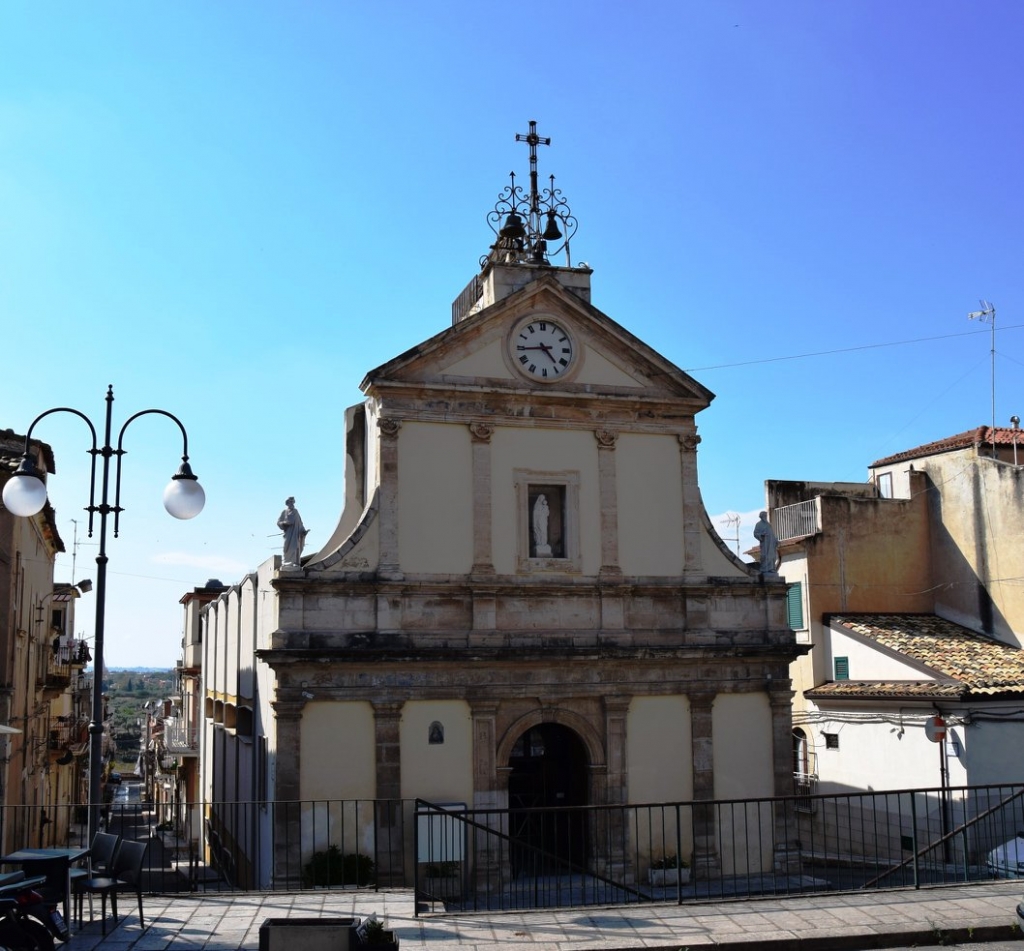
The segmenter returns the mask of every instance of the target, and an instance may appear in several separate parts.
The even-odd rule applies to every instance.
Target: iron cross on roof
[[[535,214],[538,210],[537,148],[537,144],[550,145],[551,141],[550,137],[540,137],[537,132],[537,124],[535,120],[529,120],[529,134],[516,134],[516,142],[526,142],[530,148],[530,212]]]

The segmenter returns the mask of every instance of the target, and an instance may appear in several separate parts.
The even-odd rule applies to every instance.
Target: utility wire
[[[685,372],[697,372],[720,369],[734,368],[815,357],[907,345],[988,333],[988,329],[965,332],[864,345],[851,347],[758,359],[734,363],[685,368]],[[999,328],[1004,331],[1023,328],[1024,324]]]

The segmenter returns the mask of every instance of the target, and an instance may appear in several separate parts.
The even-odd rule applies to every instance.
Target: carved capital
[[[400,428],[401,424],[400,420],[390,417],[380,417],[377,422],[378,427],[382,435],[390,437],[396,436]]]
[[[596,430],[594,435],[598,443],[599,448],[606,449],[614,449],[618,438],[618,434],[614,432],[606,430]]]
[[[401,718],[403,702],[372,701],[373,713],[375,720],[396,720]]]
[[[469,428],[474,442],[482,442],[486,443],[490,441],[495,429],[492,423],[480,421],[474,421],[469,424]]]
[[[694,432],[690,433],[684,433],[678,434],[678,438],[680,445],[684,450],[691,451],[695,451],[701,441],[701,437]]]
[[[297,701],[285,700],[278,700],[270,702],[274,712],[275,718],[279,720],[297,720],[301,718],[305,702],[304,700]]]

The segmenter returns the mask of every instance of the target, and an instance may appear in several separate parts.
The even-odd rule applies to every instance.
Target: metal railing
[[[817,534],[821,531],[820,498],[805,501],[773,509],[771,513],[771,523],[779,541],[798,537]]]
[[[277,802],[167,802],[115,801],[102,806],[104,829],[148,844],[146,888],[153,891],[270,890],[413,887],[419,909],[434,912],[539,908],[656,901],[699,902],[870,888],[916,887],[1024,876],[1024,791],[1019,785],[833,794],[803,794],[779,798],[547,808],[470,809],[415,800],[350,800]],[[6,807],[0,813],[4,848],[85,845],[87,809],[82,806]],[[999,846],[1020,842],[1001,856]]]
[[[466,316],[483,294],[483,284],[479,275],[475,275],[461,292],[452,304],[452,324],[456,324]]]
[[[168,752],[173,755],[180,755],[198,752],[197,726],[193,723],[187,723],[183,718],[169,717],[163,720],[163,743]]]

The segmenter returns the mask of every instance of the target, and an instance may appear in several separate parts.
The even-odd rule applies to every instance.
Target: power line
[[[698,372],[719,369],[733,368],[823,356],[900,346],[975,335],[990,332],[986,330],[979,330],[957,333],[851,347],[758,359],[734,363],[685,368],[685,372]],[[1023,324],[1001,327],[1003,331],[1023,328]]]

